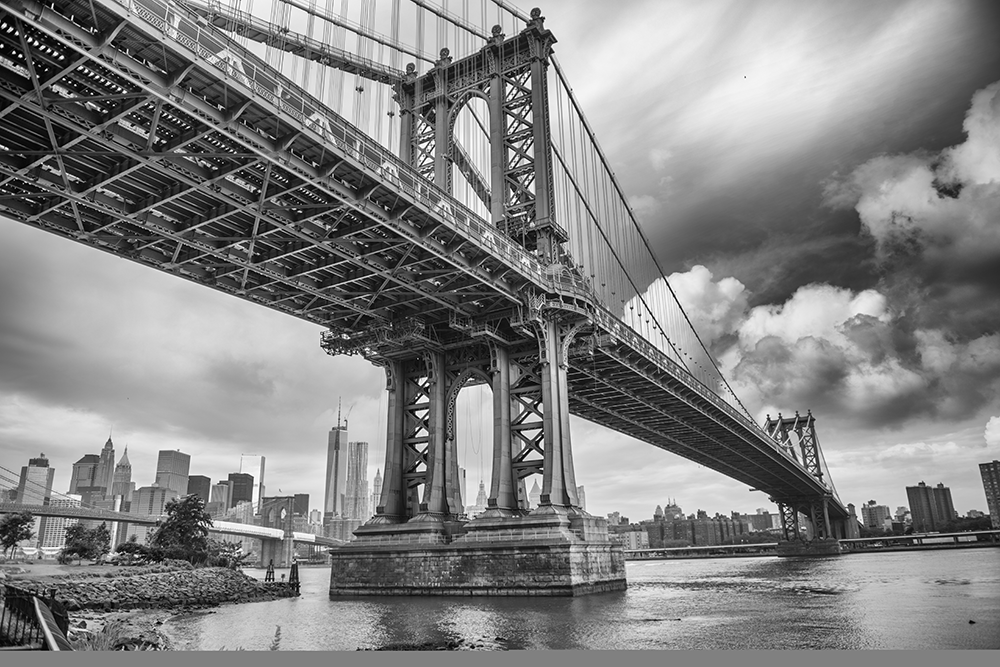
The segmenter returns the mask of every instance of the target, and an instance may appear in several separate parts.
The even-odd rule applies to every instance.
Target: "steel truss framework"
[[[552,217],[544,79],[545,57],[553,41],[538,15],[524,32],[508,39],[499,34],[472,60],[442,63],[441,70],[472,75],[458,90],[488,90],[500,109],[489,118],[503,146],[502,168],[490,175],[492,223],[482,221],[447,194],[442,165],[454,157],[445,120],[463,100],[446,94],[421,100],[411,115],[434,127],[433,148],[425,158],[398,159],[185,9],[156,0],[57,0],[46,5],[28,0],[0,1],[0,213],[27,224],[320,325],[328,352],[361,354],[388,369],[395,478],[384,480],[381,517],[390,522],[421,515],[454,515],[457,462],[448,432],[449,391],[462,381],[491,381],[496,414],[508,414],[507,431],[495,436],[494,460],[508,461],[491,482],[490,508],[500,514],[519,512],[518,479],[542,471],[546,503],[571,508],[577,504],[567,415],[573,413],[696,461],[770,494],[777,501],[830,496],[828,487],[774,441],[600,305],[587,284],[569,269],[556,270],[564,237]],[[846,517],[846,509],[833,497],[827,506],[834,517]],[[420,175],[433,163],[436,188]],[[490,69],[485,63],[509,63],[511,68]],[[443,73],[430,71],[421,86]]]

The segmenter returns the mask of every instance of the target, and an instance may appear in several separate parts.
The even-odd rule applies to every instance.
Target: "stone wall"
[[[624,557],[620,546],[607,543],[567,543],[558,541],[548,544],[531,541],[486,545],[460,544],[370,548],[344,547],[332,551],[331,596],[350,595],[456,595],[567,596],[626,589]]]
[[[197,605],[212,605],[227,602],[244,602],[298,596],[294,587],[284,582],[266,584],[240,572],[223,568],[203,568],[162,572],[129,572],[130,568],[123,568],[109,576],[95,576],[81,577],[73,575],[49,577],[44,581],[20,580],[14,582],[17,586],[37,592],[47,597],[51,589],[56,589],[56,599],[63,603],[69,611],[84,609],[104,610],[146,608],[167,608]]]

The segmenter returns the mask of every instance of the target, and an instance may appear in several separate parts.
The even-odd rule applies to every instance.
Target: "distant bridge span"
[[[0,504],[0,514],[28,512],[36,516],[58,517],[134,524],[138,525],[153,526],[164,520],[167,516],[139,516],[121,512],[88,508],[62,507],[5,502]],[[212,533],[279,541],[284,540],[286,536],[283,530],[276,528],[269,528],[234,522],[214,521],[208,532]],[[292,533],[293,543],[313,544],[320,546],[330,547],[343,545],[343,541],[298,531]]]

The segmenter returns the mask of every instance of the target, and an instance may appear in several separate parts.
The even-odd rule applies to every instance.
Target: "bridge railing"
[[[30,591],[6,584],[2,588],[3,595],[0,599],[0,649],[72,650],[66,636],[69,625],[69,618],[64,606],[56,601],[53,592],[48,600]]]
[[[336,147],[377,176],[423,206],[438,219],[501,259],[510,267],[539,286],[546,285],[546,274],[537,259],[521,247],[497,232],[496,228],[453,197],[430,182],[391,152],[285,76],[277,73],[258,56],[214,26],[208,24],[190,8],[163,0],[112,0],[117,4],[154,26],[164,34],[192,51],[208,63],[247,88],[251,95],[263,99]]]

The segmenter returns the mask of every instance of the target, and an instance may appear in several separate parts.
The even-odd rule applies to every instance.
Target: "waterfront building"
[[[871,529],[891,529],[892,517],[889,507],[884,505],[877,505],[875,500],[871,500],[861,508],[862,514],[862,521],[865,527]]]
[[[346,495],[346,487],[347,465],[346,459],[347,451],[347,425],[339,425],[331,429],[328,435],[327,465],[326,470],[324,504],[323,510],[325,523],[336,517],[343,518]]]
[[[703,518],[656,520],[645,524],[649,547],[657,548],[682,542],[690,546],[709,546],[732,543],[738,540],[740,536],[751,533],[751,527],[749,522],[719,515],[709,519],[707,515]]]
[[[63,517],[46,517],[45,527],[38,544],[42,548],[61,548],[65,545],[66,529],[78,523],[79,519]],[[55,508],[69,508],[81,506],[81,496],[77,494],[70,494],[62,496],[50,497],[49,506]]]
[[[950,490],[941,483],[934,487],[929,487],[922,481],[916,486],[906,488],[907,497],[911,510],[913,530],[915,533],[934,532],[940,532],[946,524],[954,520],[956,516]]]
[[[29,459],[28,465],[21,468],[17,491],[17,502],[30,505],[43,505],[48,504],[51,498],[55,469],[49,466],[49,462],[44,453],[40,453],[38,457]],[[46,518],[35,515],[32,529],[34,537],[19,544],[24,547],[35,548],[39,544],[45,527]]]
[[[979,464],[979,467],[986,497],[988,510],[991,520],[991,525],[993,529],[1000,529],[1000,461],[994,460],[991,462]]]
[[[114,468],[110,494],[112,496],[122,496],[126,503],[131,502],[135,486],[131,479],[132,469],[128,456],[126,446],[121,458]]]
[[[251,455],[241,454],[239,473],[253,475],[254,483],[251,492],[251,500],[255,506],[257,515],[261,510],[263,497],[266,492],[264,481],[265,467],[265,457],[258,455]]]
[[[230,473],[228,476],[229,494],[228,492],[229,508],[235,507],[241,503],[249,503],[254,507],[253,498],[253,488],[254,480],[253,476],[247,473]]]
[[[179,450],[160,450],[158,455],[155,479],[155,485],[161,488],[170,489],[175,492],[176,496],[187,494],[188,479],[190,464],[190,455],[184,453]]]
[[[752,530],[756,532],[766,532],[772,529],[773,525],[770,512],[764,508],[758,508],[755,514],[749,516],[750,525]]]
[[[676,503],[676,499],[668,499],[668,503],[663,509],[663,516],[664,520],[669,520],[671,519],[676,520],[685,518],[682,508]]]
[[[359,441],[348,442],[347,448],[345,486],[344,518],[366,521],[369,517],[367,512],[368,506],[368,486],[367,477],[368,455],[368,443]]]
[[[649,548],[649,541],[648,534],[644,525],[633,525],[626,523],[609,524],[609,536],[613,542],[620,544],[622,548],[631,550]]]
[[[202,475],[190,475],[188,478],[187,495],[197,495],[206,505],[210,501],[211,493],[211,481],[209,477]]]

